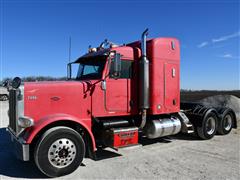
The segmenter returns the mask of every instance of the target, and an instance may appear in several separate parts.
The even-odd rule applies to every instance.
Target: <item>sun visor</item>
[[[93,58],[98,56],[99,57],[107,56],[110,51],[109,49],[105,49],[101,50],[98,50],[100,51],[88,53],[78,58],[74,63],[78,63],[82,61],[83,60],[85,60]]]

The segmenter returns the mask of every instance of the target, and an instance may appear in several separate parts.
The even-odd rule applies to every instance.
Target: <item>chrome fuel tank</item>
[[[178,118],[174,117],[170,117],[172,118],[169,118],[149,120],[146,125],[144,129],[144,131],[145,135],[149,138],[152,139],[165,136],[172,135],[179,133],[181,129],[181,122]]]

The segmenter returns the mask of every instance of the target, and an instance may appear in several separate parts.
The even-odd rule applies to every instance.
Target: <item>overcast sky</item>
[[[169,36],[178,38],[181,43],[181,88],[188,89],[239,89],[239,71],[240,67],[239,42],[240,38],[239,21],[239,0],[233,0],[218,1],[214,0],[187,0],[181,1],[173,0],[156,1],[152,0],[144,1],[127,1],[123,0],[111,1],[83,0],[85,1],[69,0],[58,1],[54,0],[1,0],[1,15],[1,37],[0,35],[1,47],[0,55],[1,61],[1,70],[0,74],[1,78],[7,77],[36,75],[53,76],[59,77],[66,75],[66,64],[68,61],[68,40],[70,35],[72,39],[72,61],[87,52],[88,45],[97,46],[106,38],[113,42],[121,44],[133,41],[139,39],[142,31],[147,27],[150,29],[149,33],[149,37]]]

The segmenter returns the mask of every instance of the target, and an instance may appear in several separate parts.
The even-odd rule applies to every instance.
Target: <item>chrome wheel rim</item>
[[[224,117],[223,122],[223,126],[226,131],[229,131],[231,129],[232,125],[232,119],[231,115],[228,114]]]
[[[216,127],[216,123],[214,118],[213,117],[209,117],[207,120],[206,125],[207,134],[210,135],[212,135],[214,132]]]
[[[59,139],[54,142],[53,142],[48,151],[48,158],[50,163],[55,167],[59,168],[63,168],[68,166],[72,163],[76,156],[76,146],[71,140],[66,138],[61,138],[63,139]]]

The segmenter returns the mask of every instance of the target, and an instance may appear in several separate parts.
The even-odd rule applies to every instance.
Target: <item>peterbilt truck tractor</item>
[[[96,159],[96,153],[98,149],[109,147],[117,149],[139,144],[139,137],[151,139],[183,133],[195,133],[200,139],[207,140],[213,138],[216,133],[223,135],[230,133],[231,129],[237,127],[235,112],[231,109],[223,107],[215,108],[197,103],[180,102],[180,45],[177,38],[157,38],[147,39],[148,29],[142,33],[141,40],[121,45],[116,45],[106,40],[96,48],[89,48],[87,53],[67,65],[67,74],[68,80],[51,82],[26,82],[22,83],[20,78],[16,77],[8,84],[9,94],[9,125],[7,129],[11,136],[11,140],[15,147],[14,151],[17,157],[24,161],[34,161],[41,172],[50,177],[56,177],[68,174],[77,169],[85,157]],[[72,75],[74,65],[79,67],[76,76]]]

